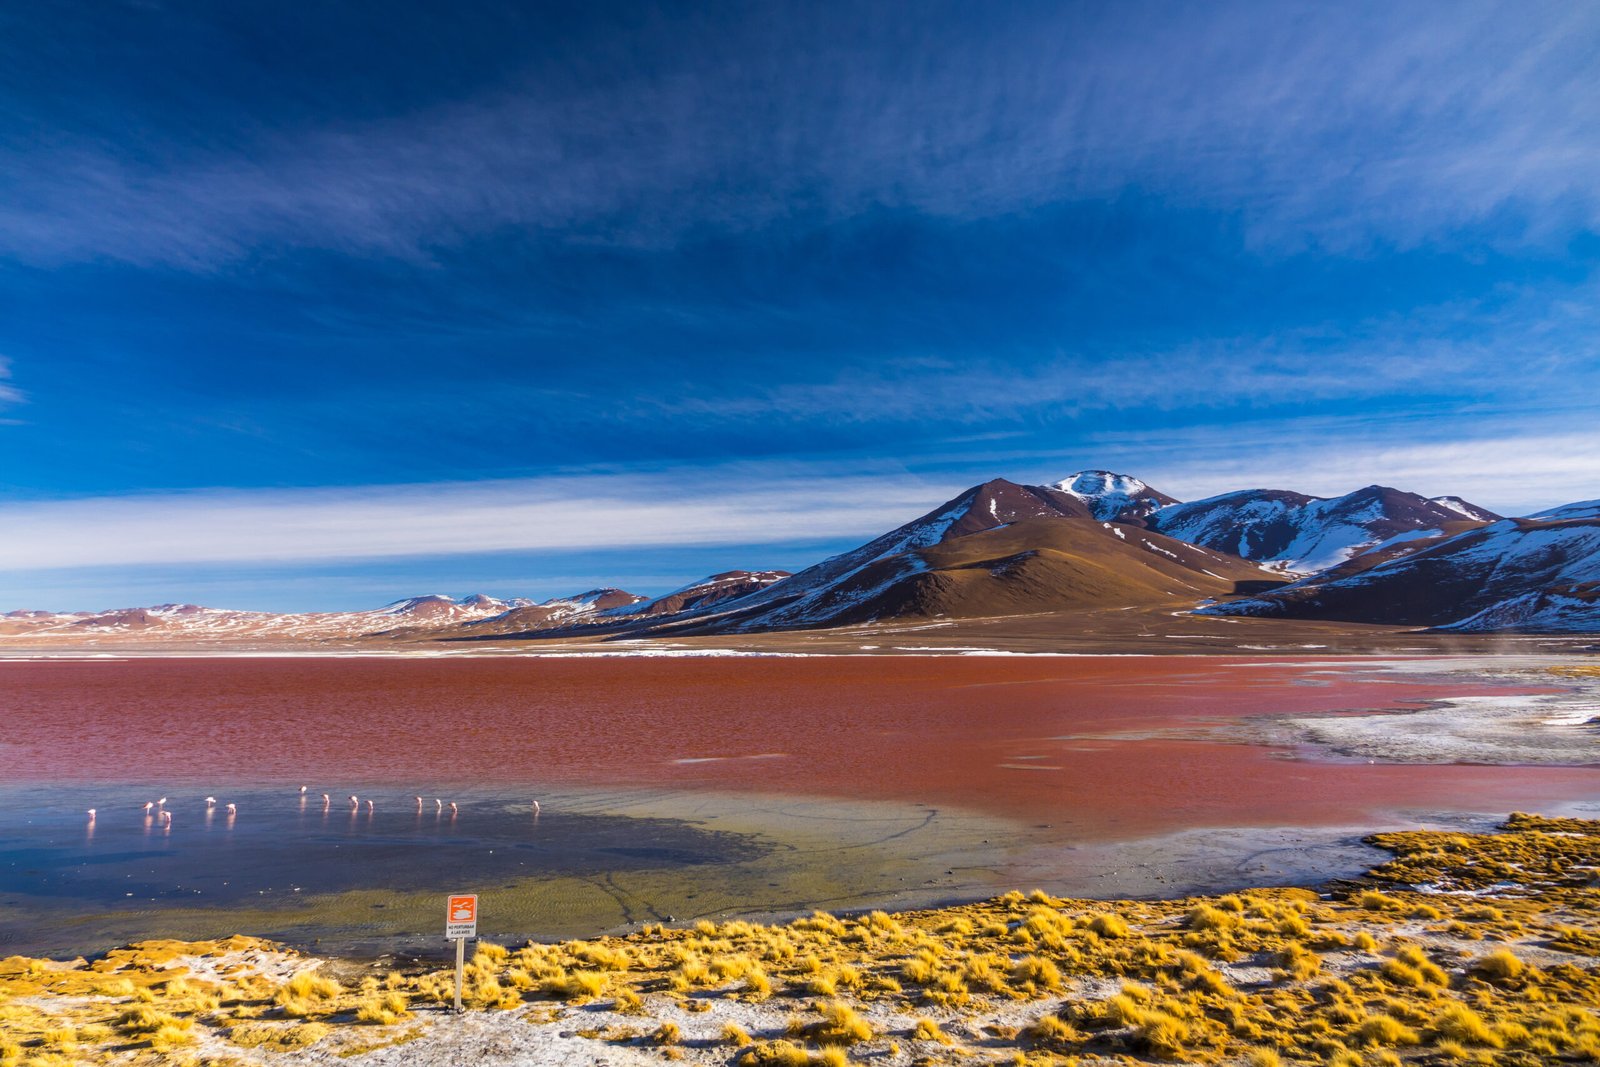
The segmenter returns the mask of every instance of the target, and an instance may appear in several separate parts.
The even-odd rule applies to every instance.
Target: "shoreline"
[[[468,970],[468,1015],[441,1011],[451,992],[446,971],[384,972],[362,962],[307,956],[246,937],[203,944],[148,942],[80,961],[0,960],[0,1063],[454,1064],[487,1056],[503,1063],[901,1064],[966,1062],[1095,1063],[1118,1059],[1212,1063],[1554,1062],[1600,1055],[1600,823],[1515,815],[1498,832],[1409,831],[1371,836],[1392,857],[1361,877],[1305,888],[1273,888],[1149,900],[1087,901],[1016,892],[978,903],[889,914],[816,915],[776,926],[740,921],[648,928],[623,936],[511,948],[480,943]]]

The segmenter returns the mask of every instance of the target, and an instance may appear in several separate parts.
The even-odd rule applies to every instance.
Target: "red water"
[[[1072,828],[1076,836],[1116,837],[1207,825],[1354,825],[1396,808],[1501,811],[1600,796],[1600,776],[1594,769],[1461,766],[1400,766],[1314,761],[1256,745],[1161,739],[1058,740],[1090,733],[1167,731],[1268,714],[1404,707],[1435,698],[1509,691],[1472,681],[1408,678],[1343,668],[1221,657],[649,659],[138,659],[126,661],[0,662],[0,774],[8,781],[308,781],[318,791],[345,783],[390,783],[405,794],[442,781],[542,786],[663,785],[956,804]]]

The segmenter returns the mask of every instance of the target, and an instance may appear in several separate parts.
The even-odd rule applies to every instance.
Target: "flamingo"
[[[161,797],[156,803],[157,808],[164,808],[164,806],[167,801],[167,797]]]
[[[216,798],[213,796],[206,796],[205,802],[208,809],[214,808],[217,802]]]
[[[418,812],[421,812],[423,805],[423,799],[421,796],[417,796],[413,799],[415,799]]]
[[[370,799],[366,801],[366,804],[369,815],[373,812],[374,808],[374,802]]]
[[[540,813],[541,809],[540,803],[536,800],[533,803],[533,812],[536,816]]]
[[[170,826],[172,822],[172,814],[168,811],[163,811],[161,814],[161,824],[164,826]]]
[[[95,820],[96,816],[96,809],[92,808],[87,810],[88,817],[91,822]]]
[[[436,798],[436,812],[441,812],[443,808],[443,804],[442,799]]]
[[[307,792],[307,787],[303,785],[299,788],[299,792],[303,797]]]
[[[458,813],[458,806],[454,801],[450,804],[450,808],[453,817]]]
[[[329,794],[325,793],[322,796],[324,810],[327,810],[331,803],[331,799]]]
[[[144,812],[148,815],[150,814],[155,806],[154,802],[146,802],[143,806]]]
[[[349,798],[352,809],[359,809],[359,801],[357,795],[351,795]]]
[[[229,816],[233,816],[237,814],[237,805],[231,802],[226,805],[226,810]]]

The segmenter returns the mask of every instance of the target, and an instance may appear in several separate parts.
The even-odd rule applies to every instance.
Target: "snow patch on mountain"
[[[1102,521],[1142,519],[1162,507],[1177,502],[1136,477],[1104,470],[1087,470],[1077,472],[1051,485],[1053,489],[1070,495],[1087,505],[1095,518]]]

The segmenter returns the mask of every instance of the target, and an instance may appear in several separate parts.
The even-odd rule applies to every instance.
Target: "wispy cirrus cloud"
[[[1476,432],[1438,433],[1424,440],[1377,417],[1365,426],[1316,419],[1265,426],[1203,426],[1181,431],[1103,433],[1055,452],[969,448],[929,455],[911,471],[844,459],[625,469],[535,479],[291,490],[219,490],[10,503],[0,508],[0,569],[13,574],[180,566],[293,567],[310,563],[452,558],[518,552],[585,554],[728,545],[727,566],[741,565],[767,545],[870,538],[932,509],[971,484],[995,476],[1043,483],[1083,468],[1105,467],[1136,475],[1185,500],[1246,488],[1286,488],[1332,497],[1375,482],[1429,495],[1459,495],[1506,514],[1524,514],[1574,500],[1600,497],[1600,432],[1580,424],[1539,432],[1490,422]]]
[[[1506,515],[1527,515],[1559,504],[1600,497],[1600,431],[1580,426],[1513,431],[1492,424],[1479,433],[1420,440],[1377,424],[1365,426],[1324,422],[1255,431],[1208,427],[1158,440],[1107,442],[1107,452],[1116,451],[1138,463],[1141,476],[1163,490],[1189,500],[1249,488],[1290,489],[1320,496],[1338,496],[1370,484],[1382,484],[1428,496],[1456,495]]]
[[[11,382],[13,378],[10,360],[0,355],[0,406],[10,405],[23,403],[26,399],[26,394]]]
[[[1595,225],[1600,216],[1600,86],[1592,76],[1600,14],[1592,5],[1474,3],[1439,9],[1369,5],[1120,5],[1101,15],[1084,6],[995,9],[980,19],[932,18],[921,8],[762,14],[760,23],[650,22],[650,65],[597,69],[645,42],[625,38],[588,62],[567,55],[509,78],[496,88],[374,119],[287,120],[272,114],[240,114],[233,129],[177,147],[143,144],[131,133],[62,129],[30,146],[13,138],[0,207],[0,253],[40,265],[103,259],[204,269],[268,249],[307,248],[427,260],[432,249],[512,227],[599,243],[672,243],[689,230],[755,230],[798,215],[837,219],[886,205],[942,216],[984,218],[1137,189],[1170,201],[1239,215],[1261,248],[1344,247],[1412,243],[1450,228],[1483,226],[1510,212],[1509,237]]]
[[[756,471],[735,466],[663,473],[594,474],[542,479],[294,490],[208,491],[13,503],[0,508],[0,561],[10,571],[116,566],[357,560],[543,550],[588,551],[640,546],[749,545],[872,534],[883,524],[896,525],[945,490],[909,474],[823,477],[787,467]]]

